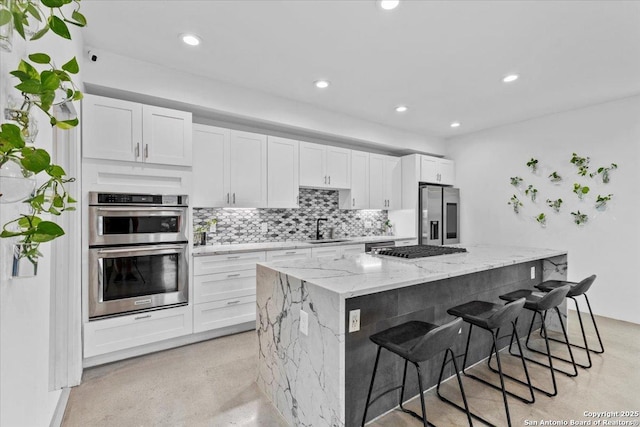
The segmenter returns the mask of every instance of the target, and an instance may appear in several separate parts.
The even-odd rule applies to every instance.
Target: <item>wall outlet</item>
[[[531,279],[535,279],[536,275],[536,270],[535,266],[532,266],[530,270],[530,275]]]
[[[458,334],[461,334],[462,332],[462,328],[463,327],[459,328]]]
[[[358,310],[351,310],[349,313],[349,333],[355,332],[360,330],[360,309],[356,309]]]
[[[268,223],[264,222],[262,223],[261,224],[261,233],[266,234],[268,231]]]
[[[372,227],[372,221],[368,220],[366,220],[365,219],[364,224],[365,229],[371,229]]]
[[[308,313],[303,310],[300,310],[300,320],[299,324],[300,332],[305,335],[308,335]]]

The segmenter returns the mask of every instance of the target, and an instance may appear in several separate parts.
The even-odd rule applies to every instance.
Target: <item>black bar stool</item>
[[[586,294],[596,279],[596,275],[592,275],[577,283],[575,282],[553,280],[545,281],[535,287],[544,292],[549,292],[554,289],[568,284],[571,288],[566,297],[573,300],[575,305],[581,329],[584,346],[568,343],[573,347],[579,348],[585,350],[588,361],[587,365],[576,363],[580,367],[587,369],[592,366],[592,362],[590,352],[598,354],[604,353],[604,348],[590,304],[589,300]],[[577,299],[575,299],[582,294],[586,300],[592,322],[598,339],[600,350],[596,350],[589,348],[582,318]],[[562,342],[562,341],[549,337],[551,341]],[[557,357],[554,358],[568,362],[568,360]]]
[[[522,350],[516,328],[516,320],[525,305],[525,298],[521,298],[503,305],[482,301],[473,301],[451,308],[447,312],[452,315],[461,317],[466,322],[470,324],[467,340],[462,371],[466,376],[483,383],[502,392],[508,425],[511,426],[511,422],[507,398],[507,394],[526,403],[533,403],[535,399],[524,357],[520,357],[527,380],[531,399],[526,399],[506,390],[500,357],[497,345],[500,329],[511,323],[513,328],[512,337],[514,333],[522,356]],[[495,350],[500,380],[500,387],[474,375],[465,372],[470,340],[474,325],[491,333],[493,342],[491,356]],[[488,425],[494,425],[472,412],[471,416]],[[463,409],[459,405],[440,396],[441,399],[459,409]]]
[[[381,397],[394,390],[401,389],[399,405],[402,411],[407,413],[422,421],[424,427],[433,426],[427,419],[423,392],[422,377],[419,363],[428,360],[443,351],[445,352],[438,382],[438,389],[442,380],[445,366],[449,355],[454,366],[463,401],[465,406],[469,425],[472,426],[471,416],[469,412],[466,398],[454,354],[451,348],[462,324],[462,319],[458,318],[442,326],[418,321],[410,321],[374,334],[370,338],[378,347],[373,373],[368,393],[361,426],[365,425],[368,407]],[[402,385],[386,390],[371,401],[371,397],[379,359],[382,347],[401,357],[405,360]],[[421,406],[423,417],[403,407],[403,402],[408,362],[413,363],[417,371]]]
[[[542,297],[534,295],[532,290],[524,289],[514,291],[500,296],[500,299],[510,302],[521,298],[525,298],[525,303],[524,308],[535,312],[533,313],[526,342],[527,348],[532,351],[547,356],[548,365],[531,358],[525,357],[527,361],[549,368],[551,375],[553,388],[553,392],[549,392],[538,387],[532,386],[535,389],[551,397],[557,395],[557,385],[554,371],[559,371],[571,377],[577,376],[577,369],[570,346],[567,343],[567,348],[573,364],[574,373],[569,373],[553,367],[552,357],[545,323],[547,310],[553,309],[561,316],[558,308],[571,288],[567,285],[555,289]],[[541,328],[544,332],[546,348],[546,353],[530,348],[529,343],[536,315],[539,315],[542,323]],[[512,347],[514,335],[512,333],[509,349],[510,354],[517,356],[522,356],[512,353]],[[524,385],[528,385],[524,382],[511,376],[503,374],[511,379]],[[561,322],[562,330],[566,340],[568,338],[564,324]]]

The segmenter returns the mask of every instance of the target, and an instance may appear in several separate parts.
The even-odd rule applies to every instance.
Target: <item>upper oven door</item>
[[[89,206],[89,246],[127,244],[179,242],[188,240],[186,233],[187,218],[187,208],[183,207],[115,206]]]

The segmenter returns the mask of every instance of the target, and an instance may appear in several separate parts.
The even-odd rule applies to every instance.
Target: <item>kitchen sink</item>
[[[327,239],[325,240],[307,240],[306,243],[315,244],[334,243],[344,242],[348,242],[350,240],[348,239]]]

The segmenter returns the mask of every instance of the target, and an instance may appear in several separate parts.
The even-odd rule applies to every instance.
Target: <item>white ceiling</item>
[[[261,91],[423,135],[449,137],[520,120],[640,93],[640,1],[403,1],[395,11],[387,12],[378,9],[374,0],[206,1],[139,1],[85,0],[81,5],[90,25],[84,31],[86,45]],[[196,32],[204,41],[197,49],[184,46],[177,36],[182,32]],[[311,84],[321,77],[331,81],[331,88],[321,91]],[[508,85],[501,82],[503,75],[519,72],[521,79]],[[397,104],[408,104],[409,111],[400,115],[393,110]],[[448,126],[454,120],[463,124],[456,130]]]

